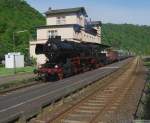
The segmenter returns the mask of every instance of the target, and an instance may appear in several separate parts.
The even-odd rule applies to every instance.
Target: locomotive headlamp
[[[38,65],[38,68],[42,68],[42,65]]]
[[[56,68],[58,68],[58,65],[53,66]]]
[[[50,42],[49,44],[48,42],[48,46],[51,46]]]

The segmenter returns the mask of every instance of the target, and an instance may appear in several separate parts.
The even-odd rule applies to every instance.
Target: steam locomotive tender
[[[47,59],[46,63],[36,70],[34,72],[38,74],[38,78],[44,80],[44,81],[53,80],[59,80],[69,76],[87,71],[98,68],[99,67],[104,65],[106,60],[106,56],[100,53],[100,52],[99,48],[100,44],[92,43],[79,43],[71,41],[61,41],[61,37],[59,36],[54,37],[56,38],[49,38],[47,42],[44,44],[37,44],[36,47],[36,51],[35,51],[37,55],[40,54],[46,54],[44,55],[48,58]]]

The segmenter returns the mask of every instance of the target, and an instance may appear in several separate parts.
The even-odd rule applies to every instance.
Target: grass
[[[145,61],[144,64],[146,67],[150,68],[150,61]]]
[[[32,80],[34,82],[35,79],[33,78],[29,78],[31,79],[26,79],[18,81],[17,80],[12,82],[7,83],[0,85],[0,93],[13,88],[21,87],[28,84],[32,84]]]
[[[2,76],[13,75],[14,73],[14,69],[10,68],[8,68],[0,67],[0,76]],[[33,71],[35,67],[31,66],[27,66],[23,68],[16,68],[16,72],[19,73],[28,73],[33,72]]]
[[[31,79],[26,78],[28,79],[19,80],[11,81],[7,83],[2,84],[1,86],[0,84],[0,92],[4,92],[3,91],[18,87],[23,86],[28,84],[32,84],[32,80],[33,82],[34,78],[29,78]],[[14,75],[14,69],[10,68],[5,68],[1,66],[0,67],[0,77],[4,76],[13,75]],[[16,68],[16,72],[17,74],[22,73],[33,73],[33,71],[35,67],[31,66],[25,66],[27,67],[20,68]]]

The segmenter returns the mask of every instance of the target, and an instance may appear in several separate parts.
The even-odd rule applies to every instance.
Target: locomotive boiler
[[[44,55],[48,58],[47,59],[46,63],[36,70],[34,72],[38,74],[38,78],[44,80],[44,81],[51,80],[59,80],[69,76],[87,71],[103,66],[106,56],[101,54],[99,50],[99,44],[93,43],[79,43],[71,41],[61,41],[61,37],[57,36],[54,38],[49,38],[47,42],[44,44],[38,44],[37,43],[35,52],[38,56],[38,54],[46,54]]]

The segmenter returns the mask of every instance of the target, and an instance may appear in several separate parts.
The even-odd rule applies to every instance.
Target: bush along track
[[[143,119],[148,120],[150,120],[150,81],[149,84],[146,86],[148,86],[148,90],[149,94],[147,95],[144,107],[144,112]]]
[[[150,120],[150,58],[149,60],[145,60],[144,63],[144,64],[147,68],[148,70],[147,75],[146,86],[145,87],[143,101],[142,100],[143,104],[142,102],[143,105],[143,112],[141,118],[142,119],[146,120]]]
[[[147,70],[147,75],[145,77],[146,80],[145,81],[144,87],[142,92],[139,98],[139,101],[136,109],[134,114],[133,114],[135,121],[136,119],[138,123],[139,122],[142,120],[144,122],[146,120],[150,120],[150,59],[148,59],[144,58],[143,60],[145,61],[143,62],[145,67]]]

